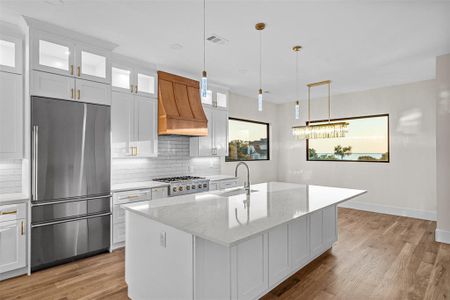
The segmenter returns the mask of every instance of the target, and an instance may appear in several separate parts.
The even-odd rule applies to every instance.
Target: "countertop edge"
[[[168,224],[168,222],[164,222],[139,211],[126,207],[126,203],[125,206],[120,206],[125,210],[139,215],[154,221],[176,229],[200,238],[229,248],[234,246],[255,236],[266,232],[278,226],[288,223],[301,217],[303,217],[319,210],[313,210],[289,220],[282,222],[271,227],[237,240],[233,241],[229,243],[206,236],[191,231],[184,228],[180,228],[180,226],[175,226],[172,224]],[[320,208],[320,210],[324,209],[333,205],[338,205],[344,202],[352,199],[367,193],[367,190],[359,190],[358,189],[359,193],[345,199],[336,202],[327,206]]]

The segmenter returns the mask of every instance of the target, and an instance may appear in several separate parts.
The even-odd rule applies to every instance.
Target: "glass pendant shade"
[[[206,71],[203,71],[202,75],[201,84],[201,97],[204,99],[208,98],[207,97],[207,91],[208,89],[207,84],[208,86],[207,79],[207,75]]]
[[[295,118],[297,121],[300,117],[300,108],[299,101],[296,101],[295,110]]]
[[[262,111],[263,109],[263,99],[262,90],[259,90],[258,97],[258,111]]]
[[[310,139],[331,138],[335,138],[344,137],[347,132],[348,127],[349,123],[343,122],[339,122],[335,123],[328,123],[322,124],[301,126],[293,127],[292,130],[293,135],[298,139]]]

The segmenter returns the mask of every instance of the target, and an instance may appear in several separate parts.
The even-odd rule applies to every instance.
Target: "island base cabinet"
[[[130,298],[134,300],[157,299],[192,299],[194,290],[193,282],[193,246],[194,240],[192,235],[154,221],[139,215],[125,211],[126,225],[125,279],[128,284],[128,294]]]
[[[332,247],[337,237],[336,206],[334,205],[277,226],[229,247],[215,243],[159,223],[129,211],[126,212],[126,250],[125,254],[126,266],[125,275],[128,286],[128,292],[131,299],[232,299],[240,300],[260,298],[283,281]]]

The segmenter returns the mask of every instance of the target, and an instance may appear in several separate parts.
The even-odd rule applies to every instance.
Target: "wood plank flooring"
[[[332,249],[286,280],[264,297],[263,300],[284,299],[450,299],[450,245],[441,244],[434,241],[435,222],[366,212],[340,208],[339,213],[339,240]],[[109,254],[105,254],[34,273],[30,276],[24,276],[0,282],[0,299],[127,299],[127,287],[124,281],[124,250],[119,250]]]

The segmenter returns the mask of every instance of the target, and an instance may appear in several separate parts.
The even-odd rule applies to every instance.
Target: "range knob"
[[[178,189],[179,191],[183,191],[183,187],[181,185]]]
[[[205,184],[207,183],[203,184],[203,188],[207,188],[207,184]]]
[[[202,184],[198,184],[198,188],[201,189],[202,188]]]
[[[186,190],[190,190],[191,188],[192,187],[188,185],[187,187],[186,185]]]
[[[196,185],[192,185],[192,189],[196,189]]]
[[[173,192],[176,192],[177,190],[176,186],[175,188],[174,186],[172,189]]]

